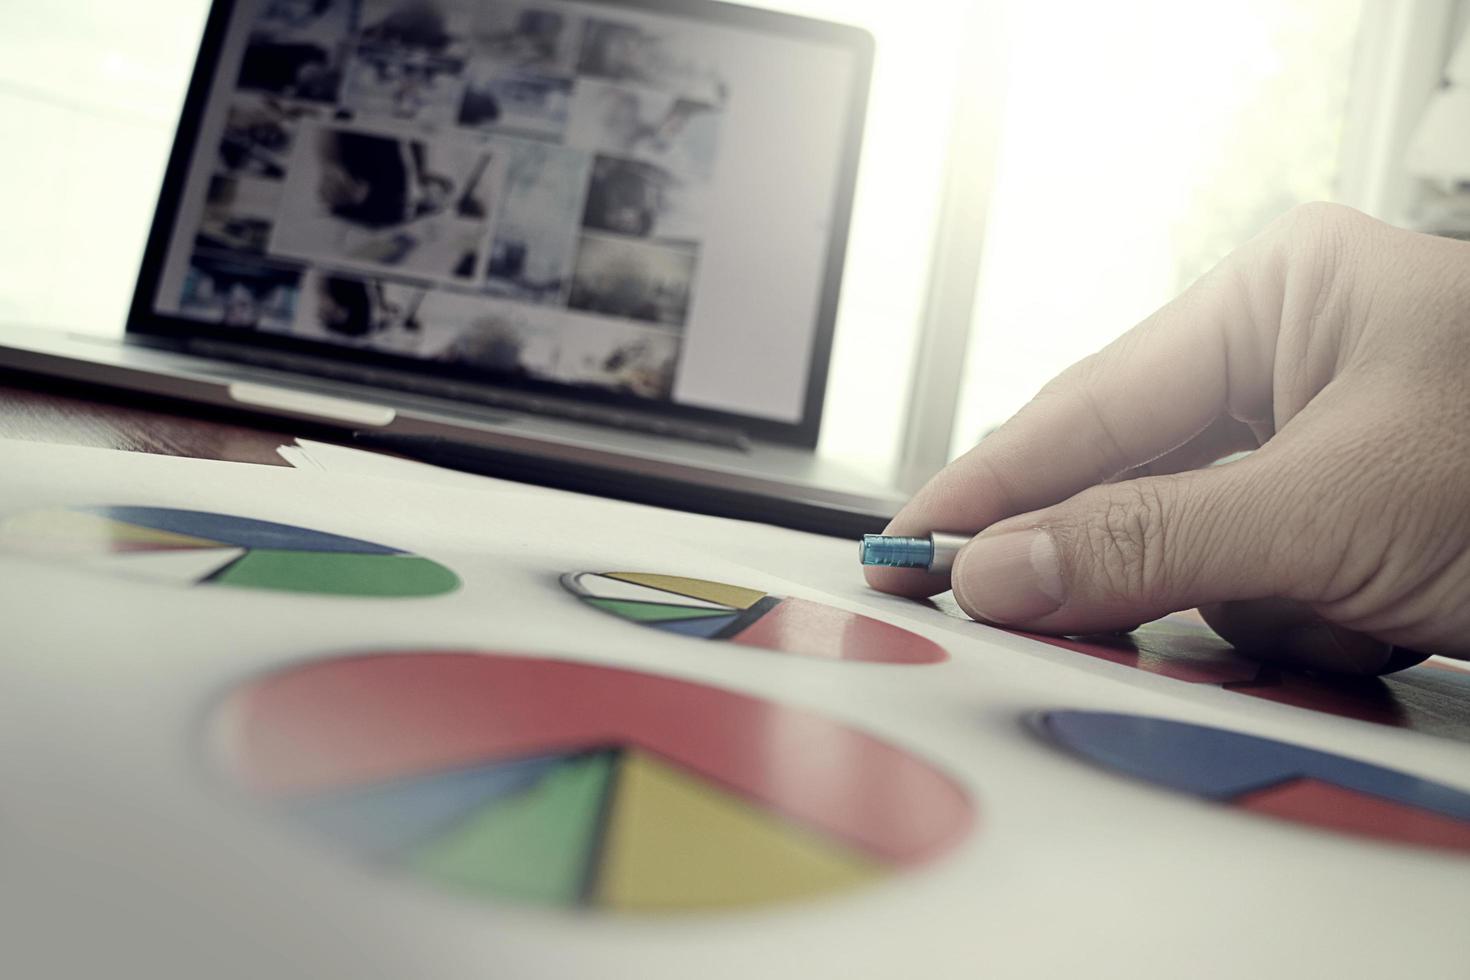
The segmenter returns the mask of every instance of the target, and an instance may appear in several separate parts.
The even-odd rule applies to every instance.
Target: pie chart
[[[1037,716],[1036,723],[1043,733],[1061,747],[1105,769],[1197,797],[1298,824],[1385,841],[1470,853],[1470,793],[1406,773],[1274,740],[1168,720],[1121,714],[1054,710]]]
[[[459,587],[459,578],[441,564],[383,545],[294,526],[210,512],[143,506],[103,506],[28,512],[0,522],[0,551],[71,563],[105,573],[178,585],[204,585],[328,595],[371,597],[421,597],[447,593]]]
[[[468,652],[392,652],[330,659],[291,668],[248,684],[230,695],[217,713],[211,745],[228,780],[308,835],[403,877],[470,897],[504,902],[638,914],[708,911],[806,899],[857,889],[934,860],[966,838],[973,821],[971,801],[953,780],[894,745],[806,711],[685,681],[587,664]]]
[[[932,664],[948,659],[944,649],[932,641],[891,624],[809,600],[774,596],[754,589],[686,577],[635,572],[581,572],[562,576],[563,585],[587,604],[625,620],[671,634],[824,659],[905,664]]]

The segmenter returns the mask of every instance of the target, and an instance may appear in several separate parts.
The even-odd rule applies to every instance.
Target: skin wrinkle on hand
[[[1401,231],[1336,205],[1313,205],[1294,210],[1128,334],[1049,383],[1031,404],[933,479],[890,524],[889,533],[922,534],[933,529],[975,528],[980,535],[956,560],[953,584],[961,606],[1030,629],[1052,633],[1119,628],[1177,609],[1204,604],[1231,614],[1205,614],[1228,639],[1250,640],[1263,655],[1300,658],[1356,671],[1381,669],[1389,644],[1470,657],[1470,476],[1470,244]],[[986,572],[974,561],[989,538],[1040,525],[1051,528],[1067,583],[1066,602],[1050,612],[1002,609],[1006,592],[983,589]],[[934,594],[952,583],[941,577],[891,568],[866,572],[873,587],[911,596]],[[1256,451],[1222,466],[1207,466],[1223,455],[1252,447]],[[1265,616],[1262,603],[1274,596],[1294,602]],[[1247,628],[1253,609],[1261,620],[1275,633]]]

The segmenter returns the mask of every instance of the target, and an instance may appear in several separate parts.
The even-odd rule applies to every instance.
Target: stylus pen
[[[892,536],[870,534],[864,535],[860,543],[860,562],[864,565],[923,569],[933,573],[949,572],[960,548],[971,540],[971,535],[943,532],[933,532],[924,537]]]

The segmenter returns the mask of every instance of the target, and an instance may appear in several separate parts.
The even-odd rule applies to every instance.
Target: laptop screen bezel
[[[125,328],[130,337],[186,347],[191,339],[210,340],[256,350],[276,350],[321,357],[331,361],[383,367],[426,377],[570,399],[587,404],[740,429],[752,437],[814,449],[820,429],[870,89],[874,51],[873,37],[860,27],[709,0],[580,0],[613,9],[623,8],[836,45],[852,52],[853,70],[848,112],[834,190],[833,210],[814,327],[801,418],[789,422],[650,399],[586,386],[543,381],[464,368],[264,332],[241,334],[240,330],[157,312],[154,307],[213,86],[216,69],[237,0],[213,0],[162,183]]]

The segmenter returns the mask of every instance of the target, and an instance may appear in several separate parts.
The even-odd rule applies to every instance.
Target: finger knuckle
[[[1349,230],[1368,220],[1364,214],[1348,206],[1329,202],[1315,201],[1296,205],[1277,219],[1272,228],[1274,233],[1288,237],[1300,243],[1329,241],[1338,238]]]
[[[1332,278],[1328,275],[1353,249],[1353,244],[1364,237],[1365,226],[1372,221],[1368,217],[1346,206],[1321,202],[1315,202],[1296,206],[1275,221],[1265,235],[1277,268],[1294,271],[1297,275],[1310,274],[1325,280]]]
[[[1102,507],[1095,510],[1085,529],[1085,557],[1098,586],[1114,596],[1144,597],[1162,588],[1168,519],[1166,497],[1155,480],[1141,480],[1112,486]]]

